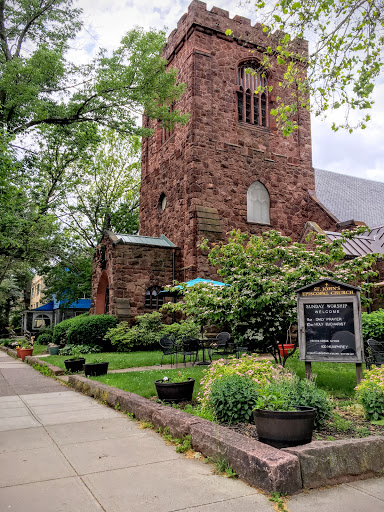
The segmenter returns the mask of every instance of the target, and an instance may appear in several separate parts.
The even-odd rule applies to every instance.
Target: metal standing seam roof
[[[115,237],[118,239],[118,243],[141,245],[145,245],[152,246],[167,248],[176,248],[177,246],[170,241],[164,234],[160,235],[160,237],[155,237],[135,235],[130,235],[114,233]]]
[[[343,245],[344,252],[349,256],[361,256],[374,253],[384,254],[384,225],[351,240],[346,241]],[[325,231],[326,236],[332,241],[341,238],[342,234],[337,232],[331,232]]]
[[[365,223],[369,228],[373,228],[384,225],[384,183],[328,171],[319,169],[315,169],[315,190],[316,198],[341,222],[350,220],[361,221]]]

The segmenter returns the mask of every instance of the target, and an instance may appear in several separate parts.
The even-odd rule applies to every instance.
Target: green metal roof
[[[120,234],[116,233],[115,236],[118,239],[116,243],[143,245],[153,246],[165,248],[176,248],[177,246],[170,241],[164,234],[160,235],[160,237],[153,237],[136,235],[132,235]]]

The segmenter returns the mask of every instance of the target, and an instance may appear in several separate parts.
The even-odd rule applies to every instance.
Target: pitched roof
[[[353,240],[348,240],[342,244],[343,249],[347,256],[360,256],[368,254],[377,253],[384,255],[384,225],[381,226],[354,238]],[[338,232],[331,232],[325,231],[325,233],[330,240],[340,239],[342,235]]]
[[[117,238],[116,243],[132,244],[137,245],[144,245],[160,247],[167,248],[176,248],[177,246],[170,241],[165,235],[161,234],[160,237],[155,237],[135,235],[131,235],[114,233],[113,236]]]
[[[384,225],[384,183],[360,178],[332,172],[319,169],[315,169],[315,191],[317,199],[329,210],[335,215],[340,222],[352,220],[365,222],[368,227],[373,228]]]
[[[90,309],[91,303],[91,299],[79,299],[73,302],[69,305],[64,306],[65,309]],[[51,300],[51,301],[37,308],[32,309],[31,311],[52,311],[57,309],[65,303],[62,301]]]

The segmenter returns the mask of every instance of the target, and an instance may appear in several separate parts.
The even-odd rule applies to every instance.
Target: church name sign
[[[297,291],[299,350],[300,359],[309,362],[313,361],[346,362],[361,363],[363,359],[363,348],[361,328],[361,310],[359,289],[351,286],[329,280],[325,280],[307,286]]]

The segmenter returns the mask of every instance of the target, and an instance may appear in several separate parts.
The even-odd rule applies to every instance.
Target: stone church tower
[[[278,83],[283,80],[282,72],[276,64],[263,78],[260,67],[263,49],[271,44],[259,23],[252,27],[250,20],[239,16],[230,19],[227,11],[215,7],[207,12],[205,3],[194,0],[169,37],[164,52],[168,65],[179,69],[179,80],[187,85],[186,92],[174,107],[190,114],[190,121],[184,126],[178,126],[170,133],[155,122],[143,121],[154,130],[154,135],[143,141],[140,211],[140,234],[150,236],[164,235],[181,249],[181,272],[177,278],[181,280],[210,276],[206,260],[198,248],[199,239],[205,237],[213,241],[225,238],[227,232],[234,228],[257,234],[272,228],[298,239],[307,220],[314,220],[325,229],[334,228],[334,219],[310,197],[315,188],[314,172],[312,167],[310,117],[305,109],[299,108],[297,117],[299,128],[291,137],[286,138],[278,131],[270,111],[275,105],[276,95],[284,96],[284,91],[278,89]],[[273,91],[255,95],[254,90],[266,81],[273,86]],[[307,42],[299,41],[296,48],[303,54],[307,54]],[[234,37],[225,36],[226,29],[231,29]],[[245,73],[246,68],[253,68],[254,74]]]
[[[310,122],[309,113],[304,109],[299,109],[297,120],[300,128],[290,137],[285,139],[278,130],[270,113],[275,104],[276,93],[283,97],[285,91],[278,91],[278,84],[283,78],[277,64],[264,76],[260,67],[263,50],[270,45],[260,25],[251,26],[250,20],[239,16],[230,19],[227,11],[217,8],[207,11],[205,3],[194,0],[169,37],[163,53],[169,65],[179,70],[179,81],[186,83],[186,91],[174,107],[191,115],[188,123],[169,132],[158,123],[144,118],[143,123],[154,130],[153,136],[143,140],[139,236],[105,232],[93,262],[91,314],[106,313],[117,315],[120,320],[132,321],[136,315],[149,312],[161,306],[163,298],[159,293],[165,285],[197,278],[218,278],[199,248],[201,238],[207,238],[212,242],[225,240],[228,232],[235,228],[245,232],[257,234],[272,228],[298,239],[303,234],[307,220],[315,221],[324,229],[334,229],[337,220],[316,200],[314,172],[312,168]],[[259,84],[273,86],[272,92],[254,93]],[[297,50],[306,55],[307,44],[303,41],[297,43]],[[231,29],[235,37],[227,37],[225,31]],[[253,74],[246,72],[251,67]]]

